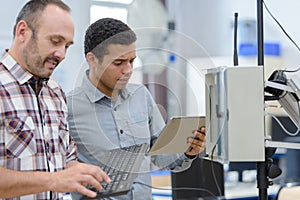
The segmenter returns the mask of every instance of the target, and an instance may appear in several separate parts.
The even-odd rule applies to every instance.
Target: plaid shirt
[[[44,81],[40,91],[37,96],[29,83],[33,75],[25,71],[6,51],[0,59],[0,166],[9,169],[21,171],[46,171],[53,172],[64,169],[68,162],[77,158],[75,144],[68,131],[68,127],[66,119],[67,115],[67,111],[65,95],[57,83],[51,79]],[[40,194],[23,196],[18,198],[12,198],[21,200],[26,199],[50,199],[50,195],[54,199],[62,199],[62,194],[46,192]]]

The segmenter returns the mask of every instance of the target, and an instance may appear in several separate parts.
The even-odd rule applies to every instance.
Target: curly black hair
[[[115,44],[128,45],[133,43],[137,40],[136,35],[132,29],[126,24],[119,20],[111,18],[102,18],[91,24],[86,31],[85,35],[84,44],[84,52],[85,56],[88,52],[92,52],[100,61],[102,61],[104,54],[107,53],[107,46],[110,44]]]

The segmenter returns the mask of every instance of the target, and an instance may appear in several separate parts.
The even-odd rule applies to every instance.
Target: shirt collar
[[[0,62],[2,62],[2,63],[10,73],[19,83],[19,84],[23,84],[27,82],[27,81],[33,77],[33,75],[21,67],[17,62],[8,52],[8,50],[7,50],[2,54]]]
[[[104,97],[110,98],[112,97],[108,97],[94,86],[90,81],[88,78],[89,70],[89,69],[85,71],[87,72],[83,78],[82,87],[84,91],[92,103],[98,101]],[[130,91],[127,87],[121,90],[120,89],[119,97],[121,97],[123,99],[127,99],[133,91],[134,90]]]

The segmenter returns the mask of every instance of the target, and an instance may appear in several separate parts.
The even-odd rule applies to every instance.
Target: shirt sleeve
[[[63,120],[65,120],[65,126],[63,130],[60,131],[65,131],[65,133],[63,134],[65,138],[64,139],[66,151],[66,164],[74,160],[77,160],[77,149],[75,141],[71,135],[70,136],[69,125],[67,118],[68,116],[68,112],[66,98],[65,94],[62,90],[63,101],[64,100],[62,103],[62,108],[64,115],[65,116]]]
[[[67,148],[66,163],[68,163],[74,160],[77,160],[77,154],[76,145],[74,140],[68,133],[69,137],[69,146],[68,144]]]
[[[187,169],[191,166],[192,162],[195,159],[190,159],[185,156],[183,152],[179,154],[173,154],[159,155],[151,156],[151,162],[157,167],[161,169],[167,170],[171,170],[175,172],[178,172],[183,171]],[[165,122],[154,100],[151,96],[150,93],[148,97],[149,99],[149,103],[148,107],[150,108],[149,113],[150,122],[149,124],[151,135],[151,141],[150,145],[152,146],[155,142],[160,134],[165,125]]]
[[[196,156],[195,158],[191,159],[190,159],[183,154],[185,153],[180,153],[178,154],[174,154],[156,155],[151,157],[151,160],[153,164],[157,167],[162,170],[170,170],[174,172],[180,172],[188,169],[191,165],[194,159],[198,157]]]

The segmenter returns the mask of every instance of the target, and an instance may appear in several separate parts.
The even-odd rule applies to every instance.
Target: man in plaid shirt
[[[102,189],[100,182],[109,182],[110,178],[98,167],[77,162],[76,146],[73,139],[69,136],[67,121],[67,110],[65,96],[59,85],[50,77],[54,69],[65,57],[67,49],[73,43],[74,31],[74,25],[70,13],[70,8],[60,0],[30,0],[22,9],[18,15],[14,29],[14,39],[11,47],[4,52],[0,58],[0,175],[0,198],[7,199],[62,199],[65,192],[79,192],[92,198],[97,194],[85,186],[91,185],[99,190]]]

